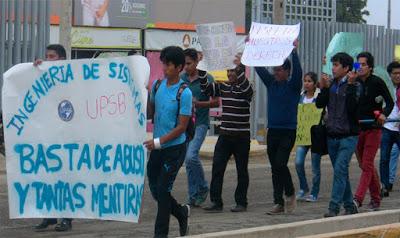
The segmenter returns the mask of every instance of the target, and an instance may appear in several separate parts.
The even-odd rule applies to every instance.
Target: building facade
[[[323,21],[336,22],[336,0],[285,0],[283,4],[284,4],[285,14],[286,19],[299,20],[319,21]],[[262,17],[265,19],[272,19],[273,9],[273,0],[262,0]]]

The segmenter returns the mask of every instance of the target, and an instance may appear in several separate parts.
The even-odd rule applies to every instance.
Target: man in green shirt
[[[185,71],[181,76],[182,80],[189,85],[193,96],[193,108],[195,108],[196,123],[195,124],[196,128],[194,137],[190,142],[188,146],[185,161],[188,180],[188,184],[189,196],[188,201],[190,206],[199,206],[206,200],[209,190],[207,181],[205,180],[203,168],[199,156],[199,151],[208,131],[210,125],[209,114],[209,108],[219,107],[219,98],[211,98],[201,92],[199,76],[196,68],[199,61],[199,54],[195,49],[189,48],[184,51],[185,59]],[[208,81],[213,83],[214,79],[211,75],[207,75]]]

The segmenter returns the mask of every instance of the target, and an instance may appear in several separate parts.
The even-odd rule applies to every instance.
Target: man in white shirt
[[[389,196],[389,192],[393,185],[389,180],[389,169],[391,161],[391,151],[394,143],[396,143],[398,147],[400,147],[400,143],[399,122],[389,122],[385,123],[382,131],[381,148],[380,173],[380,178],[382,185],[381,193],[381,197],[385,197]],[[395,61],[394,61],[388,65],[387,70],[389,74],[394,85],[395,95],[395,104],[390,115],[389,115],[388,119],[396,119],[400,118],[400,113],[399,109],[400,101],[399,94],[400,96],[400,88],[399,90],[400,82],[400,63]]]

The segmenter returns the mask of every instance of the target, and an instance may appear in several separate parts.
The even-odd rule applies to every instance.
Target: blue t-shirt
[[[155,85],[157,81],[154,81],[150,100],[155,104],[154,127],[153,137],[158,138],[163,136],[169,133],[177,126],[178,122],[178,112],[177,114],[178,106],[177,95],[180,85],[185,82],[181,80],[177,83],[168,87],[167,86],[167,80],[163,79],[156,93],[155,92]],[[190,116],[192,115],[192,94],[189,88],[187,88],[181,93],[180,104],[180,110],[179,115]],[[180,136],[164,144],[162,144],[162,148],[166,148],[172,146],[181,144],[186,141],[186,136],[184,132]]]

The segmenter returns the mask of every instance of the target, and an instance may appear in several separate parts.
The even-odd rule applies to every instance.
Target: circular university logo
[[[62,120],[67,122],[71,120],[73,120],[72,119],[74,115],[74,110],[73,106],[71,102],[67,100],[64,100],[59,104],[58,109],[58,114],[61,119]]]

